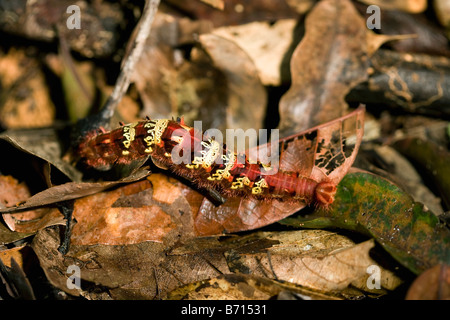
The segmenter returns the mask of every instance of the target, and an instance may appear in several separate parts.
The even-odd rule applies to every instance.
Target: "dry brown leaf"
[[[238,45],[231,41],[220,36],[212,34],[205,34],[200,36],[200,42],[212,59],[214,64],[225,76],[227,80],[228,96],[226,114],[226,126],[230,129],[240,129],[244,130],[251,129],[257,130],[263,127],[263,123],[267,98],[267,94],[259,78],[257,70],[252,60]]]
[[[312,299],[329,300],[338,300],[342,298],[337,295],[323,293],[287,283],[279,282],[262,277],[252,275],[240,274],[226,274],[216,278],[200,281],[183,286],[172,291],[168,295],[168,300],[267,300],[275,297],[281,293],[288,291],[308,300]]]
[[[2,217],[5,223],[10,230],[23,233],[35,233],[38,229],[55,224],[63,224],[63,218],[57,209],[47,208],[41,209],[31,210],[24,213],[10,214],[3,214]],[[0,206],[4,205],[2,209],[8,206],[15,205],[26,200],[30,197],[30,193],[27,187],[24,183],[19,183],[17,180],[10,176],[0,176]]]
[[[48,163],[48,167],[51,164],[73,181],[81,181],[82,173],[70,164],[62,159],[64,148],[60,139],[58,130],[54,128],[41,128],[43,129],[10,130],[0,133],[0,139],[9,143],[15,148],[25,153],[30,154],[37,158],[36,162],[43,160]],[[22,154],[20,159],[16,161],[20,161],[26,159],[26,155]],[[17,160],[14,158],[8,158],[7,160],[11,162]],[[7,163],[10,165],[14,165],[16,163]]]
[[[221,253],[204,251],[194,256],[166,256],[168,247],[160,243],[147,241],[138,244],[120,245],[100,245],[84,246],[72,245],[68,253],[64,256],[57,251],[60,241],[58,229],[48,228],[38,232],[33,241],[32,246],[48,279],[53,285],[70,294],[77,296],[81,295],[91,299],[95,298],[134,299],[161,299],[169,292],[183,284],[215,277],[223,273],[229,273],[228,269]],[[70,264],[80,267],[81,289],[68,289],[67,284],[67,269]],[[92,290],[94,285],[99,286],[96,290]]]
[[[55,108],[50,97],[49,89],[46,84],[45,77],[36,58],[27,56],[23,50],[11,49],[7,55],[0,57],[0,78],[2,82],[2,88],[0,110],[0,121],[3,126],[7,128],[23,128],[42,127],[51,125],[55,116]]]
[[[76,245],[100,244],[121,245],[152,241],[169,243],[179,237],[188,238],[192,236],[192,209],[184,194],[189,193],[189,188],[176,180],[160,174],[153,174],[148,179],[123,186],[114,190],[95,194],[85,198],[76,200],[73,215],[78,222],[73,228],[72,237],[72,243]]]
[[[367,290],[365,284],[368,277],[367,268],[372,265],[377,265],[375,261],[369,257],[369,250],[374,247],[373,239],[357,244],[342,235],[321,230],[298,230],[300,231],[254,234],[249,237],[242,237],[236,241],[245,244],[225,253],[231,271],[250,273],[254,275],[267,277],[285,281],[326,292],[343,290],[351,284],[359,284],[361,289]],[[398,286],[402,282],[391,272],[384,269],[380,272],[383,276],[380,283],[382,287],[391,290]],[[257,243],[265,241],[271,245],[266,248],[258,248]],[[378,295],[384,293],[381,289],[377,291]]]
[[[115,190],[96,194],[80,199],[75,202],[73,215],[77,222],[72,231],[72,244],[78,245],[93,244],[103,244],[116,245],[137,243],[145,241],[153,241],[162,242],[169,232],[173,230],[177,227],[168,213],[160,207],[152,204],[152,201],[144,201],[151,196],[146,190],[151,188],[150,182],[146,180],[132,184],[127,185]]]
[[[407,293],[406,298],[408,300],[450,300],[450,267],[447,265],[437,265],[423,272],[413,283],[410,287]]]
[[[16,179],[10,176],[6,176],[0,175],[0,206],[4,208],[10,206],[15,205],[25,200],[30,197],[30,192],[24,182],[21,183]]]
[[[147,41],[146,47],[132,77],[144,106],[140,114],[142,118],[146,116],[153,118],[169,118],[173,116],[183,116],[186,123],[191,124],[197,120],[202,120],[203,130],[210,128],[226,129],[227,81],[219,70],[213,66],[210,58],[200,48],[193,48],[190,55],[190,59],[184,59],[182,50],[176,49],[177,46],[196,43],[198,35],[211,31],[212,27],[208,20],[195,21],[185,18],[181,19],[164,13],[157,13],[152,33]]]
[[[289,79],[283,79],[281,75],[289,72],[282,72],[282,69],[287,69],[290,67],[284,64],[285,57],[293,41],[294,31],[297,21],[292,19],[279,20],[272,24],[260,21],[238,26],[228,26],[215,29],[212,33],[233,41],[243,49],[250,57],[254,62],[260,79],[263,85],[278,86],[289,81]]]
[[[0,251],[0,259],[4,265],[10,268],[11,268],[11,259],[14,259],[21,268],[23,268],[23,259],[24,261],[23,252],[27,250],[26,249],[24,250],[25,246],[23,245],[21,246],[15,247],[13,248]]]
[[[50,205],[69,200],[80,198],[97,193],[120,184],[128,183],[140,180],[146,177],[150,172],[145,168],[141,168],[129,176],[120,180],[112,181],[77,183],[79,182],[71,182],[51,187],[40,192],[34,195],[17,205],[5,208],[0,208],[0,213],[13,213]]]
[[[287,136],[341,116],[345,113],[348,107],[345,101],[345,97],[353,86],[367,79],[367,70],[369,66],[366,39],[366,32],[372,32],[366,28],[365,21],[356,10],[351,2],[347,0],[326,0],[318,3],[308,15],[306,19],[306,32],[302,40],[295,50],[291,59],[291,70],[292,84],[290,89],[282,98],[280,102],[280,136]]]

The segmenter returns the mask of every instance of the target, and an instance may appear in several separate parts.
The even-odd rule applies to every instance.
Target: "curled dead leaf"
[[[367,71],[369,67],[369,47],[367,41],[367,33],[373,32],[367,29],[364,19],[359,14],[350,1],[332,0],[320,1],[306,17],[305,35],[293,53],[291,60],[291,73],[292,83],[290,89],[282,98],[280,102],[280,136],[287,136],[306,129],[342,116],[348,108],[345,98],[353,86],[368,79]]]

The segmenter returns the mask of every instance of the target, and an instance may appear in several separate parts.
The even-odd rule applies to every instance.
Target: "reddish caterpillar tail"
[[[108,170],[117,164],[127,165],[136,160],[141,160],[150,156],[156,165],[192,181],[201,187],[216,190],[226,197],[245,197],[250,196],[259,199],[273,199],[303,201],[309,204],[314,203],[327,207],[333,202],[336,191],[336,185],[327,181],[318,182],[307,177],[300,176],[296,173],[280,171],[273,174],[273,170],[263,163],[249,163],[245,156],[240,159],[236,154],[212,139],[207,139],[193,128],[186,126],[182,120],[176,121],[164,119],[160,120],[147,120],[125,125],[109,132],[100,131],[92,133],[78,146],[77,155],[82,163],[88,167],[100,170]],[[176,154],[178,160],[185,159],[181,163],[173,158]]]

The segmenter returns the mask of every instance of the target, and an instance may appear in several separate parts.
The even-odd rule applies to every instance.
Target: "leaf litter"
[[[173,15],[162,5],[158,9],[150,36],[131,79],[142,104],[140,114],[125,105],[125,118],[136,120],[145,116],[169,117],[184,114],[188,124],[198,119],[215,128],[264,128],[267,122],[282,132],[281,167],[318,179],[331,178],[339,185],[335,203],[326,210],[278,201],[263,203],[247,199],[231,199],[219,206],[212,204],[202,191],[153,167],[149,170],[142,162],[111,177],[93,178],[75,166],[67,153],[70,136],[55,129],[11,130],[3,132],[0,137],[4,142],[44,164],[40,169],[47,187],[31,194],[11,176],[0,176],[6,184],[1,192],[3,223],[0,229],[2,252],[7,252],[6,246],[31,247],[46,278],[52,286],[72,297],[95,299],[283,299],[295,297],[314,299],[357,299],[388,296],[411,281],[410,271],[417,275],[434,266],[442,265],[433,286],[446,286],[445,265],[449,263],[449,230],[439,218],[389,181],[368,173],[348,172],[354,161],[363,137],[363,111],[359,108],[352,114],[345,97],[356,86],[371,77],[370,59],[386,41],[403,39],[395,35],[379,35],[366,28],[364,19],[349,1],[320,1],[308,12],[288,0],[287,11],[279,10],[276,23],[264,21],[261,6],[234,27],[230,22],[243,18],[214,2],[208,14],[194,6],[182,10],[193,12],[188,19]],[[12,298],[35,298],[20,265],[11,261],[1,268]],[[63,240],[60,233],[67,223],[57,206],[68,200],[74,200],[70,249],[63,255],[58,250]],[[313,152],[307,152],[322,139],[335,149],[333,133],[340,131],[339,141],[343,160],[325,170],[326,148]],[[80,290],[67,287],[67,269],[71,264],[80,267],[82,284]],[[381,288],[369,287],[369,266],[378,266],[381,271]],[[420,299],[424,290],[413,284],[407,298]],[[281,88],[279,105],[272,106],[271,88]],[[441,170],[433,157],[430,162],[422,161],[428,170]],[[250,31],[268,33],[253,42]],[[437,180],[441,194],[445,201],[445,181]],[[405,142],[401,141],[394,146],[406,154]],[[280,123],[273,122],[273,109],[279,113]],[[270,229],[288,225],[288,230],[274,231]],[[52,112],[52,104],[37,99]],[[304,35],[294,35],[304,26]],[[10,165],[0,170],[11,171]],[[132,52],[123,59],[133,58]],[[307,230],[329,228],[334,230]]]

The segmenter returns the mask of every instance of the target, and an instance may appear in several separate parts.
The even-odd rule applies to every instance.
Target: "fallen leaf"
[[[362,285],[361,289],[369,291],[365,285],[368,275],[367,268],[373,265],[379,267],[383,278],[377,293],[381,295],[386,293],[381,288],[392,290],[396,288],[402,281],[391,272],[381,267],[369,256],[369,252],[374,246],[373,239],[360,243],[356,243],[341,235],[320,230],[301,230],[297,231],[258,233],[236,239],[234,248],[224,253],[231,271],[238,273],[244,273],[271,278],[326,292],[342,291],[350,285]],[[258,243],[265,244],[262,248]]]
[[[96,194],[75,201],[73,215],[77,222],[72,231],[71,243],[77,245],[98,244],[121,245],[151,241],[161,242],[168,236],[166,235],[177,227],[170,214],[166,213],[167,210],[172,211],[170,208],[165,210],[159,206],[153,204],[150,193],[145,191],[151,191],[151,184],[146,180],[132,184],[126,185],[115,190]]]
[[[58,210],[51,208],[45,208],[41,209],[31,210],[25,213],[7,214],[2,215],[3,220],[10,230],[17,232],[20,237],[24,238],[35,232],[39,229],[50,225],[59,224],[64,224],[63,219]],[[24,183],[19,183],[17,180],[10,176],[0,176],[0,210],[6,208],[6,206],[19,203],[27,200],[30,196],[30,191]],[[8,234],[5,230],[5,235]],[[5,238],[3,241],[7,241]]]
[[[51,227],[39,231],[33,240],[32,246],[49,281],[58,288],[72,295],[79,295],[92,299],[100,298],[117,299],[172,299],[202,297],[194,292],[199,290],[197,280],[207,284],[206,280],[229,274],[236,265],[233,265],[233,252],[238,252],[243,255],[257,255],[267,249],[272,251],[277,268],[283,268],[277,263],[278,255],[285,255],[285,260],[295,259],[295,255],[291,255],[292,251],[302,252],[306,265],[323,263],[322,274],[329,282],[333,282],[332,273],[342,274],[341,267],[348,270],[354,268],[363,270],[363,265],[345,266],[345,261],[365,261],[368,248],[374,246],[370,242],[353,248],[353,243],[344,237],[326,231],[297,231],[282,233],[255,233],[242,238],[237,236],[221,239],[216,237],[183,239],[179,243],[166,244],[146,241],[141,243],[124,245],[80,245],[72,244],[68,253],[63,255],[57,251],[60,242],[58,228]],[[342,299],[346,296],[341,292],[320,290],[292,283],[267,278],[267,274],[263,277],[253,274],[241,276],[245,279],[261,279],[255,291],[243,284],[247,289],[239,294],[255,299],[259,297],[265,299],[279,294],[281,290],[297,293],[308,299]],[[67,268],[72,265],[80,267],[81,289],[72,289],[67,286],[69,272]],[[259,274],[263,264],[268,271],[270,267],[265,259],[259,267],[249,271]],[[226,292],[217,292],[222,298],[233,297],[237,292],[232,288],[229,296]],[[333,267],[327,259],[327,251],[330,259],[339,264],[339,268]],[[320,276],[320,270],[316,275],[310,269],[307,273],[317,280]],[[301,237],[290,243],[288,239],[296,235]],[[350,249],[332,252],[332,248],[346,248]],[[241,274],[228,276],[240,280]],[[349,280],[358,277],[348,274]],[[313,247],[309,248],[309,240],[313,241]],[[190,283],[195,284],[184,288],[182,286]],[[294,272],[291,276],[302,277]],[[316,234],[315,238],[309,239],[312,234]],[[320,255],[325,259],[320,262]],[[340,238],[340,242],[333,241]]]
[[[28,210],[61,202],[68,200],[72,200],[94,194],[120,184],[133,182],[145,178],[150,172],[143,168],[137,171],[132,175],[117,181],[91,182],[93,183],[85,182],[71,182],[49,188],[32,196],[25,201],[17,205],[6,208],[0,208],[0,213],[13,213]]]
[[[51,164],[73,181],[81,181],[82,173],[70,164],[62,159],[63,153],[63,144],[60,139],[58,129],[46,128],[44,129],[16,130],[10,130],[0,133],[0,140],[3,140],[9,143],[14,147],[23,152],[30,154]]]
[[[4,56],[0,56],[0,76],[2,83],[2,91],[0,95],[1,100],[0,107],[0,123],[7,128],[30,128],[43,127],[51,125],[55,117],[55,109],[45,80],[45,76],[41,69],[38,61],[35,57],[27,56],[24,50],[19,50],[13,48]]]
[[[228,26],[215,29],[212,33],[230,40],[234,42],[242,48],[250,57],[253,61],[257,70],[262,84],[266,86],[278,86],[289,81],[289,79],[282,78],[282,75],[289,73],[289,66],[284,62],[288,59],[285,57],[288,53],[294,39],[294,31],[297,21],[292,19],[279,20],[272,24],[268,22],[264,22],[260,21],[238,26]]]
[[[409,288],[405,300],[450,300],[450,268],[448,264],[439,264],[429,269],[428,269],[418,276]]]
[[[9,296],[15,299],[30,300],[35,300],[35,296],[29,280],[28,279],[21,266],[11,257],[10,264],[10,268],[6,267],[0,259],[0,278],[5,285],[7,293],[9,294]],[[2,299],[6,299],[3,296]]]
[[[326,294],[306,288],[272,280],[262,277],[252,275],[238,274],[226,274],[218,277],[189,284],[180,287],[172,291],[168,295],[168,300],[267,300],[277,296],[282,292],[289,292],[297,294],[307,300],[339,300],[343,298],[338,295]]]
[[[228,129],[241,129],[245,131],[250,128],[256,130],[262,128],[265,113],[264,111],[267,101],[266,91],[259,78],[257,70],[251,58],[235,43],[225,38],[212,34],[202,34],[199,39],[202,46],[211,58],[214,64],[225,76],[227,80],[228,95],[226,115],[226,124]]]
[[[305,35],[293,53],[291,60],[291,73],[292,83],[290,89],[282,98],[279,105],[280,119],[279,127],[280,131],[280,136],[284,137],[342,116],[346,111],[348,107],[345,101],[345,97],[353,86],[366,80],[368,76],[367,71],[369,64],[366,40],[366,33],[371,31],[367,29],[364,20],[349,1],[328,0],[319,2],[306,17]]]
[[[214,277],[228,271],[222,255],[206,253],[195,256],[166,256],[167,246],[161,243],[148,241],[136,244],[120,245],[98,245],[84,246],[72,245],[66,255],[59,253],[57,249],[60,244],[59,232],[53,226],[39,231],[33,240],[32,246],[49,281],[58,288],[74,296],[83,296],[91,299],[100,297],[112,299],[160,299],[166,296],[167,292],[171,291],[183,284]],[[68,269],[71,264],[80,267],[81,289],[72,289],[67,287]],[[214,259],[223,261],[221,267],[220,263],[216,263]]]
[[[313,214],[306,216],[298,215],[284,219],[280,223],[305,228],[342,228],[363,233],[372,237],[401,264],[413,272],[417,274],[434,265],[448,262],[450,258],[450,230],[431,212],[424,209],[422,204],[416,202],[406,193],[388,180],[367,172],[352,172],[345,177],[338,186],[336,200],[328,210],[318,209]]]

